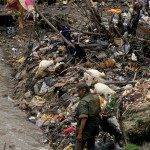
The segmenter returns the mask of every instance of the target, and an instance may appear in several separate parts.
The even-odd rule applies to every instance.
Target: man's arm
[[[80,126],[79,131],[77,136],[77,140],[80,141],[82,140],[82,134],[86,124],[87,120],[87,118],[83,118],[82,117]]]
[[[80,120],[79,119],[80,123],[80,124],[77,136],[77,140],[80,141],[82,140],[83,132],[87,122],[88,116],[88,103],[85,101],[81,100],[78,107],[79,118]]]

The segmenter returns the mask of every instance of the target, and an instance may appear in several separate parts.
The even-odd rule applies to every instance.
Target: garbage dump
[[[149,143],[150,120],[149,116],[150,94],[150,30],[150,17],[147,8],[147,3],[141,2],[134,3],[123,1],[119,2],[91,1],[84,0],[84,1],[73,0],[71,1],[54,1],[52,5],[48,0],[48,7],[43,4],[34,4],[35,12],[40,15],[36,20],[36,24],[30,26],[29,32],[21,35],[12,36],[16,44],[14,48],[10,46],[9,50],[13,59],[8,62],[14,69],[14,77],[17,82],[14,91],[15,106],[17,106],[27,114],[27,120],[41,128],[43,132],[42,143],[48,145],[51,149],[58,150],[75,150],[77,138],[76,132],[77,128],[76,112],[81,99],[77,93],[77,87],[81,84],[87,85],[91,94],[97,95],[100,102],[100,130],[95,140],[95,149],[100,149],[104,150],[123,149],[130,143],[137,144],[140,148],[145,143]],[[25,31],[28,25],[24,25]],[[85,149],[88,147],[85,144]]]

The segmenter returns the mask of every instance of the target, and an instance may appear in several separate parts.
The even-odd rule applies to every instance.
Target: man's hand
[[[82,141],[82,134],[78,134],[77,136],[77,140],[80,141]]]

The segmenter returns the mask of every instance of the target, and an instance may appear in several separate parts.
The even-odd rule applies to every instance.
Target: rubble
[[[15,56],[18,49],[11,47],[10,49],[15,57],[12,65],[16,73],[15,78],[18,82],[15,88],[14,99],[18,99],[16,105],[27,113],[28,120],[35,124],[43,130],[43,143],[48,144],[51,148],[64,150],[73,149],[75,144],[75,133],[76,121],[74,120],[75,108],[77,107],[79,100],[75,87],[82,81],[86,82],[91,88],[103,98],[107,99],[111,102],[113,98],[116,103],[110,103],[110,110],[113,106],[117,110],[116,115],[122,118],[125,125],[125,131],[130,142],[141,144],[147,141],[150,131],[149,126],[150,122],[149,118],[150,92],[150,69],[149,71],[150,61],[149,51],[150,53],[149,39],[144,37],[133,37],[135,33],[126,34],[125,29],[126,24],[119,29],[119,25],[121,9],[111,9],[106,12],[118,14],[116,16],[111,14],[107,20],[109,22],[106,26],[106,21],[103,24],[103,18],[91,6],[89,9],[89,4],[87,1],[83,2],[86,7],[79,7],[79,2],[76,3],[72,2],[68,3],[65,1],[62,2],[68,7],[78,8],[78,11],[73,14],[72,11],[65,19],[73,23],[65,25],[61,33],[48,32],[40,37],[42,40],[38,41],[30,40],[30,44],[26,53],[19,57]],[[104,139],[107,135],[100,133],[96,141],[97,147],[105,147],[107,143]],[[82,32],[70,29],[72,25],[80,30],[85,32]],[[144,16],[140,17],[143,19],[149,24],[149,18]],[[88,24],[84,23],[94,16],[96,17]],[[85,16],[82,21],[77,19],[83,15]],[[108,136],[108,141],[111,141],[112,136]],[[90,44],[96,44],[96,46],[89,47]],[[62,20],[62,24],[65,23],[66,20]],[[19,42],[17,37],[14,41]],[[87,12],[82,11],[87,8]],[[79,12],[80,16],[76,16]],[[123,17],[127,17],[125,13]],[[149,33],[149,25],[147,28]],[[111,15],[112,23],[110,19]],[[85,43],[86,47],[83,46]],[[88,34],[83,33],[88,32]],[[92,86],[94,85],[95,89]]]

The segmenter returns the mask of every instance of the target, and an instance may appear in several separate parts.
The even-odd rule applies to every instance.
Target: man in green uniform
[[[77,119],[77,124],[76,133],[77,137],[76,150],[83,150],[85,145],[86,143],[87,145],[87,150],[94,150],[95,140],[95,136],[98,135],[99,131],[99,117],[100,109],[99,100],[98,96],[90,93],[90,91],[89,87],[85,84],[80,84],[77,88],[77,90],[78,94],[81,99],[78,105],[77,110],[76,116],[78,120]]]

